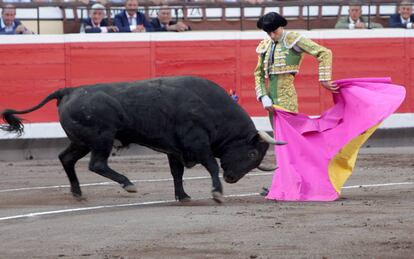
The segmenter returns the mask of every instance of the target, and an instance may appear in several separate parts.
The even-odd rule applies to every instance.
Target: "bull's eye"
[[[248,158],[251,160],[257,160],[258,156],[258,151],[256,150],[250,150],[248,153]]]

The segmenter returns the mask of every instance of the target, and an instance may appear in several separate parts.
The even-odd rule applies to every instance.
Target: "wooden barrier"
[[[265,35],[260,32],[190,32],[179,34],[172,33],[93,35],[38,35],[0,36],[0,110],[10,106],[16,109],[28,108],[38,103],[47,95],[58,88],[103,82],[112,82],[138,80],[162,76],[193,75],[204,77],[213,80],[227,90],[235,89],[240,98],[240,103],[253,117],[267,115],[255,98],[253,73],[257,60],[255,49],[257,44]],[[332,49],[334,56],[334,79],[357,77],[392,77],[394,82],[405,86],[407,90],[407,98],[398,112],[411,114],[414,110],[414,84],[412,78],[414,66],[414,32],[396,29],[348,31],[343,30],[305,31],[301,33]],[[317,78],[317,63],[314,58],[306,56],[296,80],[301,113],[318,114],[332,105],[330,93],[319,86]],[[56,103],[49,103],[42,109],[24,116],[28,122],[57,122]]]

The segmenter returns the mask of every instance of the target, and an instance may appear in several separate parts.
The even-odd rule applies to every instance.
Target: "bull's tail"
[[[0,125],[0,129],[8,132],[15,133],[19,136],[24,132],[24,126],[21,119],[14,114],[24,114],[29,113],[36,110],[40,108],[53,99],[58,99],[58,104],[62,97],[71,92],[71,88],[64,88],[54,92],[49,95],[37,105],[31,108],[24,110],[19,111],[10,109],[7,109],[0,113],[0,117],[8,124]]]

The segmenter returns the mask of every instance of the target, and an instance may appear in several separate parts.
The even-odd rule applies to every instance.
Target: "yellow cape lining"
[[[338,154],[330,161],[328,169],[329,175],[330,180],[336,191],[340,193],[342,187],[351,174],[355,165],[358,152],[360,148],[363,144],[374,132],[378,127],[380,123],[365,131],[364,133],[353,139],[346,145],[342,148]]]

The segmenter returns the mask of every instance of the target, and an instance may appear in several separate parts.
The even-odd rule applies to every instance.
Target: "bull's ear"
[[[248,136],[247,143],[252,144],[252,143],[256,143],[260,138],[260,135],[259,137],[258,132],[254,132],[256,133],[252,133]]]

